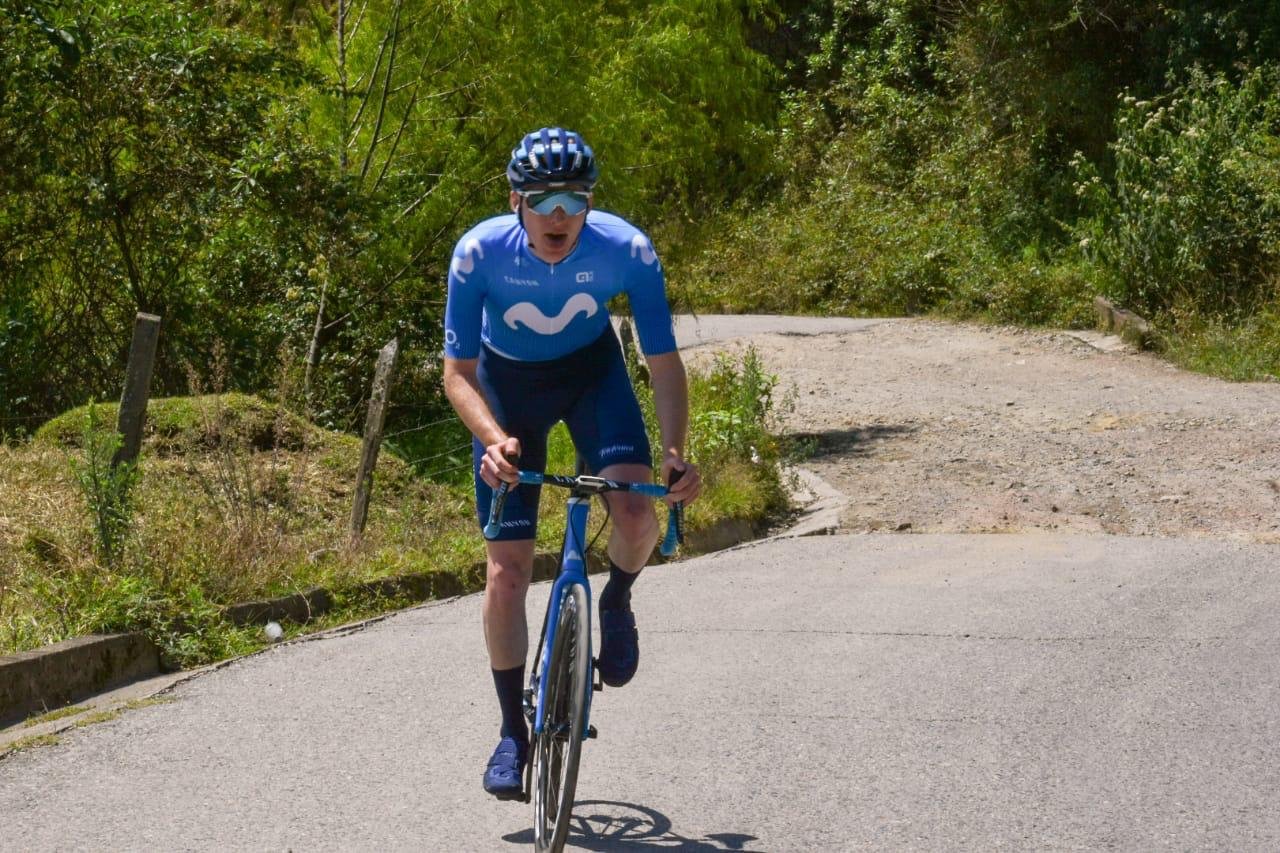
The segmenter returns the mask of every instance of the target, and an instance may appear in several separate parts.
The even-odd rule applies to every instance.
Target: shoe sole
[[[597,661],[596,668],[596,672],[600,675],[601,681],[606,687],[618,688],[626,685],[634,678],[635,672],[629,674],[624,678],[620,679],[614,679],[606,678],[603,672],[601,671]]]
[[[522,789],[510,791],[485,791],[497,800],[506,801],[515,801],[522,800],[524,796]]]

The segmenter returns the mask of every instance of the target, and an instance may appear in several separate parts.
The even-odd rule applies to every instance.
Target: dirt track
[[[852,499],[840,525],[843,531],[900,530],[916,532],[1071,531],[1167,536],[1204,536],[1280,544],[1280,383],[1230,383],[1179,370],[1153,356],[1125,350],[1105,352],[1067,333],[950,324],[927,320],[882,320],[845,333],[762,333],[696,347],[687,356],[695,364],[713,351],[754,345],[783,387],[794,389],[796,408],[781,418],[785,432],[811,437],[814,450],[806,465]],[[733,324],[728,317],[700,320]]]

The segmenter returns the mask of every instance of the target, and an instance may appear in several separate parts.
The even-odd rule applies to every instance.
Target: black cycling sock
[[[492,669],[493,679],[502,713],[502,723],[501,736],[512,737],[519,741],[527,744],[529,740],[528,727],[523,711],[523,696],[525,665],[503,670]]]
[[[630,591],[632,585],[638,577],[639,571],[633,573],[624,571],[611,561],[610,566],[610,576],[600,596],[599,605],[601,610],[625,610],[630,608]]]

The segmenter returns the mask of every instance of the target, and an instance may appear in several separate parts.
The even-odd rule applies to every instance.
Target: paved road
[[[1280,689],[1280,577],[1276,546],[1113,537],[885,535],[773,541],[649,570],[636,589],[644,653],[636,682],[598,697],[595,717],[602,736],[585,747],[574,848],[607,851],[754,851],[1070,849],[1280,850]],[[516,851],[529,846],[531,809],[489,800],[479,790],[479,771],[493,742],[492,702],[479,628],[479,598],[474,596],[408,611],[358,631],[278,647],[179,686],[171,703],[137,710],[0,762],[0,847],[7,850],[361,850]],[[538,611],[547,587],[540,584],[530,606]]]

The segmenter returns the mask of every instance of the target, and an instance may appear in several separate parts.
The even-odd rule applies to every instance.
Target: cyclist
[[[626,292],[649,368],[662,444],[659,475],[681,474],[667,498],[668,503],[694,501],[702,487],[697,468],[682,457],[687,430],[688,403],[685,371],[676,347],[662,268],[648,237],[620,217],[593,209],[593,189],[599,173],[594,153],[579,134],[562,128],[544,128],[526,135],[512,153],[507,170],[512,214],[484,220],[457,241],[449,274],[445,318],[444,387],[450,402],[472,434],[477,516],[481,527],[486,523],[493,489],[502,481],[518,483],[518,469],[543,470],[550,427],[562,419],[591,472],[613,480],[650,481],[653,462],[643,420],[606,307],[608,299]],[[483,608],[485,638],[502,718],[499,743],[485,769],[484,790],[502,799],[519,798],[530,736],[522,709],[528,639],[524,600],[531,580],[539,489],[524,484],[510,492],[499,535],[487,544],[487,574]],[[614,526],[607,545],[611,573],[598,601],[602,637],[597,667],[605,684],[621,687],[633,677],[639,662],[638,636],[629,591],[661,535],[650,499],[618,491],[605,495]]]

